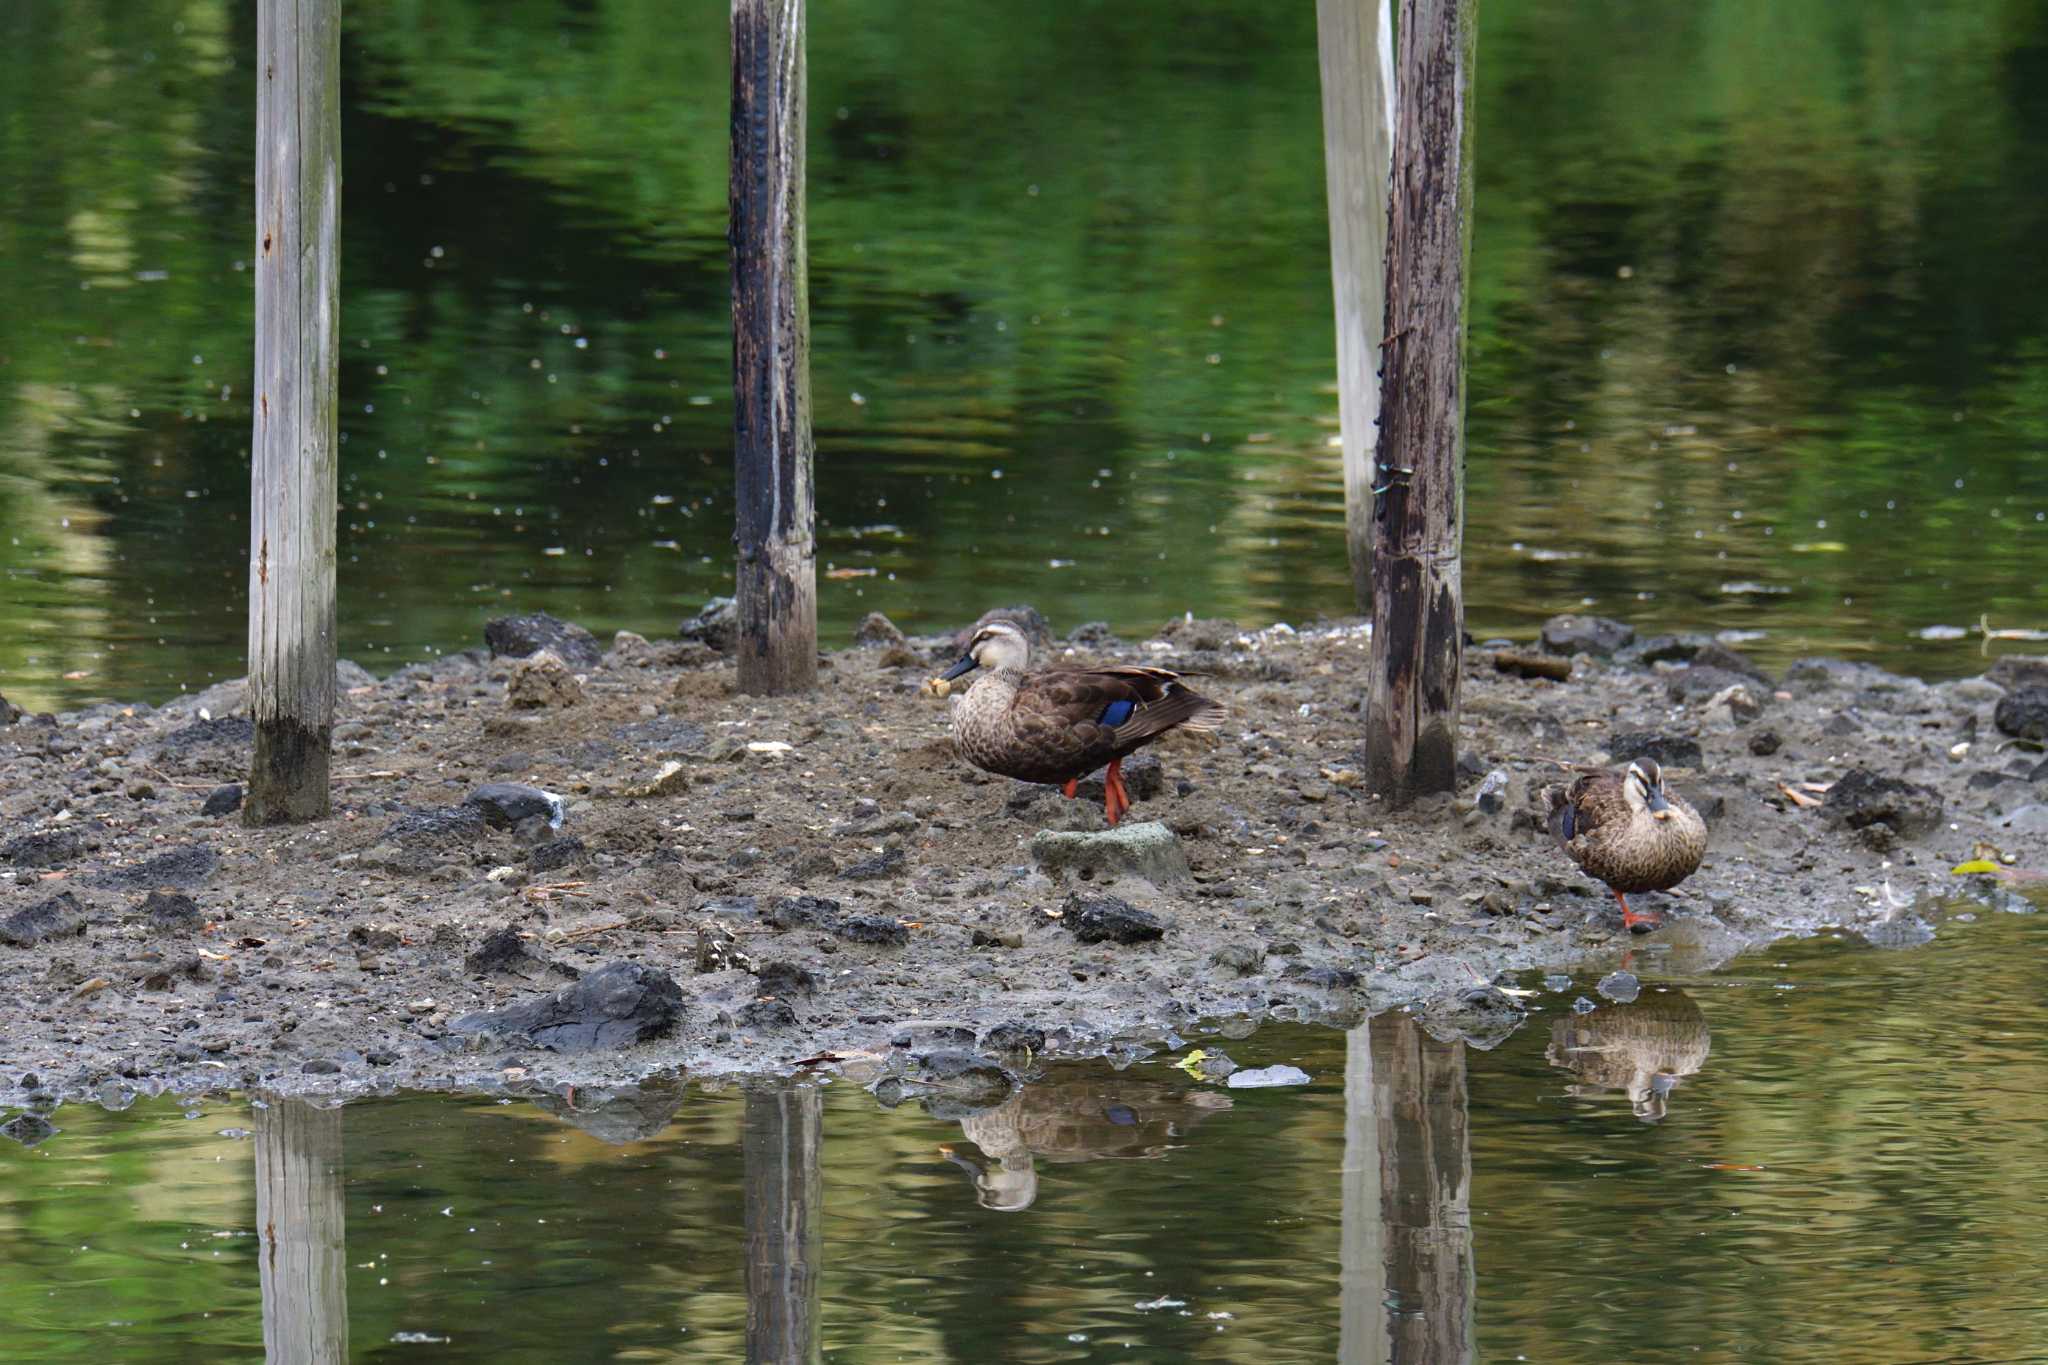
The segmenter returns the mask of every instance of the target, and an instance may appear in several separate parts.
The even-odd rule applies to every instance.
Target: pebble
[[[1266,1088],[1310,1084],[1311,1078],[1307,1072],[1290,1065],[1277,1065],[1251,1070],[1236,1070],[1229,1074],[1225,1083],[1228,1088]]]
[[[1599,994],[1617,1003],[1628,1003],[1637,999],[1640,992],[1640,982],[1634,974],[1626,971],[1615,971],[1603,977],[1598,983],[1596,988]]]

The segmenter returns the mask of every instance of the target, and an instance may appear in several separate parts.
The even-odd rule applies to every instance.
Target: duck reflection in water
[[[1231,1097],[1215,1091],[1178,1089],[1169,1085],[1113,1079],[1028,1085],[1000,1105],[959,1118],[968,1148],[943,1143],[940,1154],[970,1172],[980,1206],[1001,1212],[1021,1212],[1034,1202],[1038,1187],[1036,1158],[1062,1164],[1107,1159],[1156,1159],[1182,1144],[1193,1128],[1211,1115],[1232,1108]]]
[[[1572,1096],[1590,1096],[1618,1089],[1626,1094],[1636,1118],[1651,1124],[1666,1117],[1668,1096],[1684,1078],[1701,1070],[1711,1049],[1706,1018],[1690,996],[1676,988],[1664,988],[1625,1004],[1607,1004],[1588,1014],[1560,1017],[1553,1025],[1545,1060],[1576,1075],[1580,1082],[1566,1088]]]

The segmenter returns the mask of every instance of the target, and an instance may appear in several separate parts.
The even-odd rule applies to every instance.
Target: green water
[[[1466,599],[1475,631],[1528,633],[1548,613],[1585,605],[1653,627],[1761,631],[1760,656],[1847,652],[1932,675],[1982,667],[1974,641],[1922,642],[1926,626],[2048,627],[2048,58],[2048,9],[2035,0],[1604,3],[1599,0],[1486,0],[1478,62]],[[826,639],[878,607],[909,627],[955,625],[996,601],[1035,600],[1062,629],[1096,617],[1137,632],[1187,609],[1256,623],[1346,612],[1313,6],[1258,0],[1067,0],[1055,5],[835,0],[810,6],[810,225],[821,567],[875,572],[821,583]],[[349,0],[344,48],[342,650],[377,668],[477,641],[486,615],[516,605],[658,635],[730,582],[730,410],[725,245],[727,6],[710,0]],[[254,19],[248,0],[11,0],[0,29],[0,686],[31,706],[164,695],[241,672],[245,613]]]
[[[516,1361],[777,1359],[770,1341],[815,1342],[825,1359],[856,1361],[2012,1361],[2048,1357],[2048,1310],[2037,1281],[2048,1240],[2048,1170],[2039,1159],[2039,1097],[2048,1086],[2041,920],[1983,913],[1906,952],[1829,939],[1788,944],[1683,982],[1660,979],[1641,953],[1642,997],[1573,1014],[1593,975],[1532,998],[1539,1010],[1494,1052],[1434,1041],[1405,1015],[1381,1015],[1349,1034],[1275,1025],[1245,1038],[1193,1037],[1247,1065],[1298,1064],[1308,1087],[1239,1091],[1194,1082],[1166,1052],[1126,1066],[1060,1064],[1001,1109],[945,1119],[912,1102],[891,1110],[847,1083],[796,1089],[678,1087],[625,1116],[582,1091],[583,1114],[549,1114],[525,1102],[407,1096],[315,1109],[147,1098],[120,1112],[67,1105],[40,1146],[0,1146],[0,1360],[197,1361],[256,1355],[314,1359],[313,1342],[346,1342],[346,1358]]]

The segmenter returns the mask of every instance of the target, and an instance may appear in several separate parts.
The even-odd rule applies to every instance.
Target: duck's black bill
[[[940,676],[941,680],[950,681],[964,675],[977,667],[978,663],[972,655],[968,655],[959,660]]]

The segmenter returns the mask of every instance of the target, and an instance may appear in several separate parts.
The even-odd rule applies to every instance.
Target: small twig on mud
[[[386,770],[369,771],[369,772],[346,774],[337,774],[333,780],[340,781],[362,781],[400,778],[406,775],[402,772]]]
[[[211,791],[220,783],[194,783],[180,782],[170,778],[159,769],[152,766],[145,766],[145,771],[167,786],[180,790]]]
[[[589,884],[583,881],[573,881],[560,883],[535,885],[525,888],[523,895],[530,900],[543,903],[559,897],[587,898],[589,893],[583,889]]]

